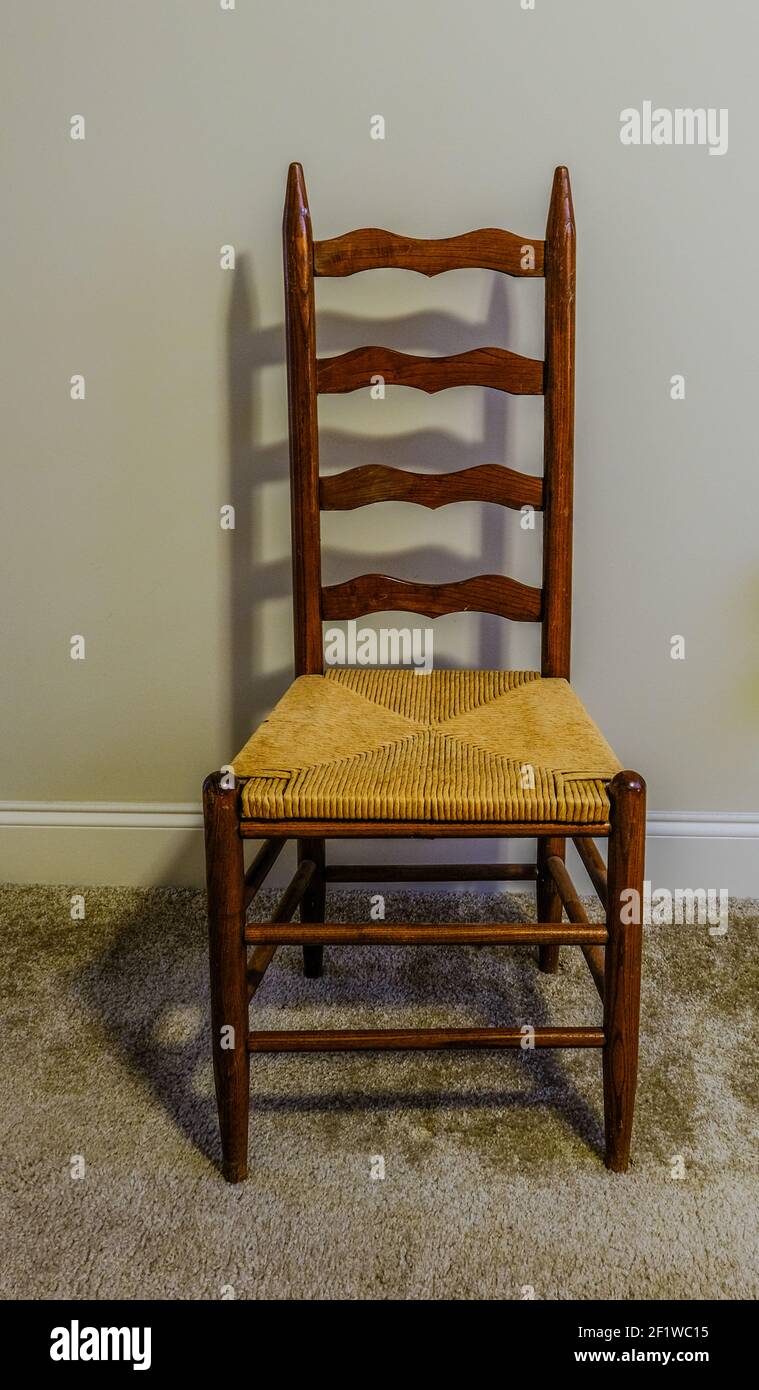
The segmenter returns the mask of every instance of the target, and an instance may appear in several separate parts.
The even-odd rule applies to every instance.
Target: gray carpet
[[[705,927],[649,927],[645,945],[641,1068],[633,1167],[625,1177],[603,1169],[600,1058],[595,1052],[485,1052],[276,1056],[254,1058],[251,1106],[251,1179],[231,1188],[220,1178],[207,1019],[204,897],[189,891],[86,890],[86,921],[70,921],[70,888],[14,887],[0,891],[3,923],[2,1296],[6,1298],[523,1298],[744,1298],[757,1296],[755,1142],[759,1128],[754,1101],[757,901],[735,903],[727,936],[714,939]],[[297,948],[281,949],[253,1006],[260,1027],[597,1022],[601,1010],[581,954],[565,947],[558,976],[539,975],[532,950],[508,948],[355,948],[328,948],[325,978],[306,981]],[[533,910],[527,897],[387,893],[388,918],[518,919]],[[366,893],[332,896],[331,916],[367,919]]]

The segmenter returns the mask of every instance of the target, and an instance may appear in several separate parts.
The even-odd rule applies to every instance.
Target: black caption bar
[[[101,1382],[104,1373],[172,1377],[184,1371],[197,1375],[205,1369],[214,1372],[244,1361],[250,1351],[253,1324],[247,1303],[221,1298],[212,1302],[68,1301],[0,1303],[4,1340],[25,1372],[34,1372],[47,1384],[75,1375],[80,1381]],[[529,1340],[520,1344],[537,1371],[593,1365],[680,1365],[728,1367],[746,1343],[754,1305],[741,1302],[551,1302],[526,1299],[484,1304],[474,1316],[497,1316],[499,1333]],[[322,1347],[330,1315],[328,1298],[315,1308]],[[382,1350],[373,1343],[372,1362],[375,1377]],[[313,1354],[313,1339],[304,1337],[301,1344]],[[354,1303],[350,1304],[349,1317],[362,1316]],[[288,1366],[292,1373],[292,1345],[288,1345]],[[397,1354],[388,1344],[388,1361]],[[426,1356],[432,1344],[425,1338]],[[419,1309],[412,1316],[426,1318]]]

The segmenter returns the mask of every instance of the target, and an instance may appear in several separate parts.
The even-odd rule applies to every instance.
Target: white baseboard
[[[759,812],[674,812],[650,812],[647,818],[647,836],[652,837],[679,838],[704,838],[759,839]]]
[[[7,882],[142,886],[200,886],[204,885],[202,815],[199,803],[0,801],[0,879]],[[759,861],[755,843],[759,838],[759,812],[650,812],[648,819],[647,875],[657,886],[724,886],[734,895],[759,897]],[[401,862],[445,861],[450,852],[442,842],[426,844],[392,842],[391,854]],[[366,841],[359,845],[344,840],[339,851],[342,862],[387,862],[389,842]],[[286,851],[272,873],[271,886],[276,887],[288,882],[290,851]],[[573,856],[573,871],[579,889],[589,887],[579,861]],[[473,860],[497,857],[480,843],[471,846]],[[521,858],[518,841],[501,850],[505,860]]]
[[[122,828],[201,829],[203,825],[202,807],[195,803],[127,802],[123,803],[62,801],[56,802],[0,801],[0,826],[76,827],[81,828]]]
[[[71,826],[83,828],[125,828],[200,829],[203,824],[201,804],[197,803],[32,801],[0,801],[0,826]],[[759,812],[654,812],[647,817],[647,834],[651,837],[702,838],[740,838],[759,839]]]

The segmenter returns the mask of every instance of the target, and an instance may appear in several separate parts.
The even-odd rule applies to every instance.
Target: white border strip
[[[131,829],[155,828],[197,830],[203,827],[202,808],[196,803],[124,802],[72,802],[0,801],[0,827],[55,827]],[[647,820],[647,834],[655,838],[680,838],[759,839],[759,812],[651,812]]]
[[[649,837],[679,838],[759,839],[759,813],[751,812],[685,812],[681,813],[651,812],[647,818],[647,833]]]
[[[203,825],[202,807],[197,803],[81,802],[25,802],[0,801],[0,826],[24,827],[22,826],[133,829],[153,828],[170,829],[201,829]]]

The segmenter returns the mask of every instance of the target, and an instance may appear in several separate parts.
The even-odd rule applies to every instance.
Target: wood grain
[[[289,168],[283,225],[286,343],[288,398],[295,661],[296,675],[321,673],[323,669],[321,614],[319,608],[321,585],[318,435],[316,388],[315,320],[312,228],[302,167],[294,163]]]
[[[575,270],[576,242],[572,198],[568,170],[560,166],[555,172],[548,217],[546,244],[545,334],[543,578],[544,604],[541,669],[543,676],[569,678],[571,627],[575,330]]]
[[[543,921],[562,922],[562,904],[554,881],[547,867],[548,858],[554,856],[563,856],[565,852],[565,839],[561,837],[542,837],[538,840],[537,851],[537,877],[536,894],[538,919]],[[559,965],[560,951],[559,945],[544,945],[539,950],[539,966],[542,972],[552,974],[556,973]]]
[[[424,239],[406,237],[378,228],[360,228],[337,237],[314,242],[314,272],[316,276],[341,277],[376,268],[398,268],[412,270],[430,277],[447,271],[465,268],[482,268],[522,277],[539,277],[543,275],[544,245],[542,240],[521,237],[504,229],[484,228],[448,238]],[[530,258],[524,254],[529,247],[533,249],[534,269],[524,265]]]
[[[426,357],[377,346],[365,346],[334,356],[317,359],[317,391],[322,394],[347,393],[371,385],[373,378],[382,377],[385,384],[412,387],[431,394],[450,388],[464,386],[488,387],[513,394],[539,395],[543,390],[543,360],[527,358],[498,347],[485,347],[447,356]]]
[[[314,861],[301,857],[296,871],[287,887],[284,891],[277,905],[273,921],[285,924],[289,923],[291,919],[300,906],[312,880],[317,873],[317,866]]]
[[[244,902],[245,909],[249,906],[282,850],[286,841],[278,840],[265,840],[245,875]]]
[[[323,838],[306,838],[298,841],[298,860],[300,865],[311,861],[314,871],[309,880],[300,908],[300,919],[302,923],[323,923],[325,914],[326,881],[325,876],[325,844]],[[304,975],[308,978],[319,978],[323,970],[323,946],[319,944],[303,945]]]
[[[485,464],[441,474],[425,474],[383,465],[365,465],[320,478],[320,506],[323,511],[344,511],[379,502],[400,501],[417,504],[432,509],[459,502],[471,501],[493,503],[517,510],[530,505],[536,512],[543,509],[543,479],[515,471],[503,465]]]
[[[606,1144],[605,1165],[614,1171],[625,1171],[628,1167],[637,1079],[642,935],[642,898],[644,873],[646,788],[643,780],[636,772],[622,771],[609,784],[612,826],[609,844],[607,921],[608,941],[605,951],[604,1031],[606,1039],[603,1054],[604,1104]],[[638,894],[638,913],[630,912],[629,889]]]
[[[262,1031],[250,1033],[248,1037],[249,1052],[351,1051],[362,1050],[410,1050],[460,1048],[521,1048],[526,1040],[521,1028],[472,1028],[468,1029],[356,1030]],[[603,1047],[604,1036],[602,1029],[590,1027],[544,1027],[532,1029],[531,1040],[535,1048],[572,1047]]]
[[[574,843],[578,853],[595,888],[602,905],[606,908],[607,902],[607,873],[606,866],[598,849],[592,839],[579,839]]]
[[[212,1046],[214,1073],[222,1147],[222,1167],[225,1178],[231,1182],[242,1181],[247,1175],[249,1091],[247,956],[244,935],[244,878],[243,843],[238,833],[237,791],[221,787],[221,773],[217,772],[207,778],[203,787],[203,798],[208,906]]]
[[[376,865],[348,865],[342,864],[328,865],[326,869],[327,882],[349,883],[354,882],[368,882],[487,881],[525,881],[534,880],[536,876],[536,865],[532,863],[488,864],[452,864]]]
[[[517,621],[539,621],[541,616],[541,590],[502,575],[483,575],[445,584],[422,584],[377,574],[368,574],[322,589],[322,611],[325,619],[349,619],[376,612],[404,611],[417,613],[432,618],[454,612],[485,612]]]
[[[571,922],[582,923],[587,923],[588,918],[573,881],[566,867],[563,857],[552,855],[546,859],[546,869],[551,876],[555,884],[563,906]]]
[[[562,905],[572,923],[583,925],[588,923],[588,918],[573,881],[565,865],[563,857],[554,855],[547,858],[546,867],[553,879],[561,899]],[[604,973],[605,969],[604,952],[600,945],[585,943],[581,948],[600,997],[604,999]]]
[[[259,820],[242,820],[239,832],[243,838],[318,836],[343,839],[360,838],[444,839],[453,838],[530,838],[546,836],[607,836],[611,828],[608,822],[588,824],[538,821],[518,822],[460,821],[456,822],[392,820],[377,821],[369,820],[309,819]]]
[[[445,944],[533,944],[557,941],[568,944],[603,943],[608,939],[605,924],[590,924],[587,920],[583,924],[563,923],[390,923],[386,922],[352,923],[252,923],[245,926],[245,939],[250,944],[264,943],[295,944],[312,941],[327,944],[396,944],[421,945],[426,943]]]
[[[252,952],[248,960],[247,977],[248,997],[249,1001],[254,997],[278,948],[276,943],[260,945]]]
[[[302,858],[296,873],[277,904],[271,919],[272,923],[282,923],[289,922],[301,904],[317,871],[317,863]],[[273,942],[257,947],[248,962],[247,977],[249,1001],[254,996],[277,949],[277,943]]]

